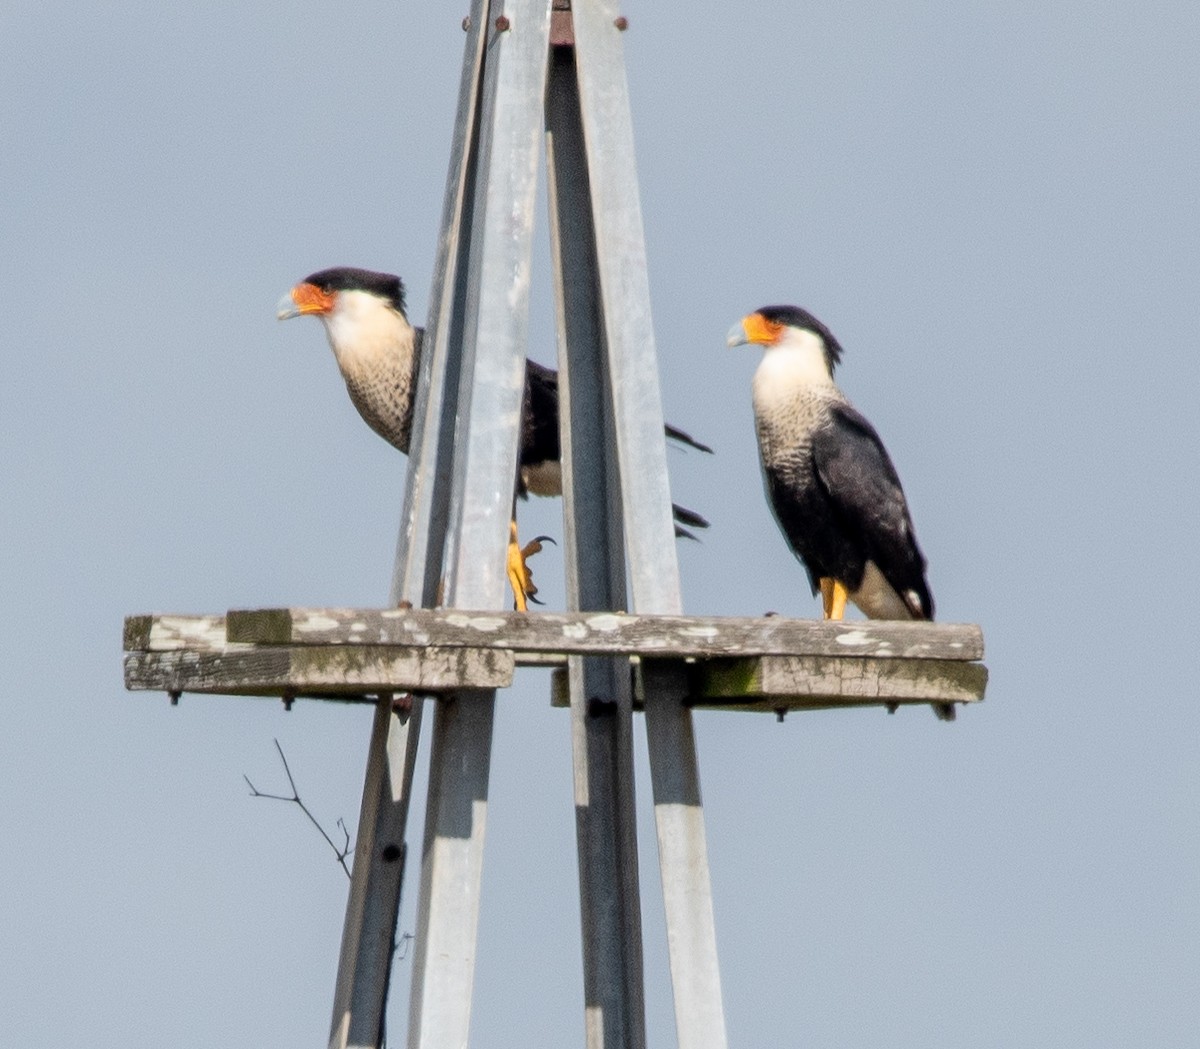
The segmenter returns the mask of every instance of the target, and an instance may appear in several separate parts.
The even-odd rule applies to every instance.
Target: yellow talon
[[[823,577],[818,581],[823,603],[823,615],[825,619],[836,620],[843,620],[848,597],[848,590],[840,581],[827,577]]]
[[[538,591],[527,563],[527,559],[542,550],[542,541],[550,538],[545,536],[538,537],[528,543],[523,548],[519,546],[516,522],[514,518],[510,525],[510,541],[508,546],[506,563],[507,575],[514,594],[514,606],[517,611],[527,611],[528,600],[533,599]]]

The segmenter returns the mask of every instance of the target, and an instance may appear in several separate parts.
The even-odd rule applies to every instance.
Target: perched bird
[[[933,620],[934,603],[926,578],[926,561],[918,545],[908,507],[895,467],[875,429],[850,403],[834,382],[833,373],[843,349],[826,326],[800,307],[764,306],[730,328],[728,345],[759,344],[766,350],[753,378],[753,406],[765,487],[774,515],[791,548],[807,570],[814,595],[821,592],[825,619],[842,619],[847,598],[872,619]],[[953,719],[952,705],[936,705],[935,712],[945,720]]]
[[[276,311],[280,320],[306,315],[316,315],[322,323],[353,404],[369,427],[406,455],[411,435],[413,406],[424,331],[410,324],[405,311],[405,291],[400,277],[362,269],[339,267],[312,273],[283,296]],[[558,376],[553,370],[527,360],[518,461],[517,494],[561,495]],[[508,571],[519,610],[537,593],[524,560],[541,549],[541,536],[522,549],[517,545],[515,515],[510,536]],[[708,527],[708,522],[697,513],[675,505],[676,534],[695,538],[687,529]],[[706,453],[712,450],[677,428],[667,426],[667,437]]]

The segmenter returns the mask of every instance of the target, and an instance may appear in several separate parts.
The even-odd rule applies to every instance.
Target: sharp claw
[[[535,596],[539,590],[533,582],[531,572],[526,562],[528,558],[539,552],[544,542],[558,545],[552,537],[545,535],[537,536],[523,547],[518,548],[515,520],[511,525],[508,572],[515,599],[514,606],[518,611],[527,611],[527,603],[544,604]]]

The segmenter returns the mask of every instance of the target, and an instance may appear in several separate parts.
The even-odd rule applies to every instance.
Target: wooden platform
[[[627,655],[634,668],[651,659],[685,666],[691,706],[768,712],[852,706],[977,702],[983,698],[987,680],[981,628],[972,625],[891,622],[575,613],[468,612],[456,610],[287,608],[233,611],[224,616],[145,615],[126,618],[124,636],[126,688],[133,690],[348,700],[372,699],[380,693],[439,693],[464,688],[497,688],[510,686],[516,666],[563,666],[571,655]]]

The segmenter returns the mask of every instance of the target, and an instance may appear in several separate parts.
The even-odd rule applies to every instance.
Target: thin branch
[[[340,850],[330,836],[301,799],[285,755],[279,742],[275,739],[275,744],[292,790],[292,796],[266,793],[258,790],[246,774],[242,774],[251,792],[251,796],[296,803],[308,819],[321,835],[333,851],[338,861],[348,878],[352,875],[345,859],[351,853],[350,836],[343,819],[339,818],[336,823],[342,830],[345,837],[345,846]]]

